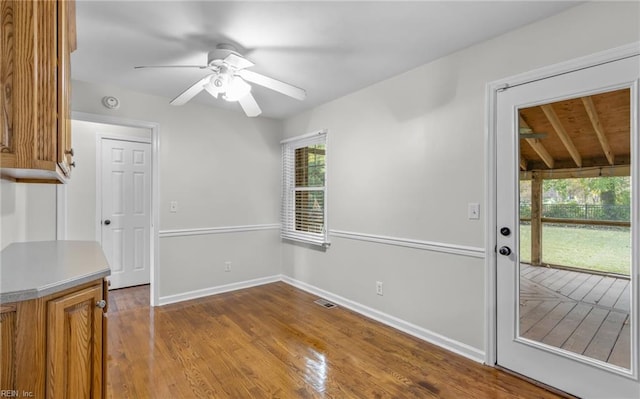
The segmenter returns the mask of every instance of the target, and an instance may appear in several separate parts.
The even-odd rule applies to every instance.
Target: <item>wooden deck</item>
[[[521,271],[520,316],[520,330],[523,337],[626,368],[630,368],[630,281],[625,279],[551,268],[522,264]]]

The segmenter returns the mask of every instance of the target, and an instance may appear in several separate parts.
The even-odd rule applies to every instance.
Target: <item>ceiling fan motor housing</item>
[[[223,65],[225,58],[232,54],[241,57],[241,56],[232,45],[224,44],[218,44],[215,50],[208,52],[208,66],[213,67],[218,67]]]

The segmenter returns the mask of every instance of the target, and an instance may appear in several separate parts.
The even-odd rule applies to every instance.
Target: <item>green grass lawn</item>
[[[631,250],[630,229],[602,229],[578,227],[570,227],[550,225],[543,225],[542,260],[545,264],[561,265],[629,275],[631,261]],[[521,260],[525,262],[530,261],[530,247],[531,237],[530,225],[520,225]]]

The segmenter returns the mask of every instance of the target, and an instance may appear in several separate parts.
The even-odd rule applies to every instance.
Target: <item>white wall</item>
[[[181,107],[169,107],[168,99],[134,93],[122,88],[73,81],[73,110],[160,123],[160,230],[166,233],[160,241],[160,295],[165,297],[280,273],[413,324],[482,352],[484,339],[484,276],[482,255],[484,220],[470,222],[466,217],[467,202],[481,202],[484,196],[483,166],[485,87],[487,82],[584,55],[640,40],[639,3],[605,3],[582,4],[564,13],[459,52],[281,122],[264,118],[248,119],[244,115],[191,103]],[[329,186],[330,228],[342,232],[341,237],[334,236],[327,252],[288,243],[280,244],[277,229],[229,232],[219,227],[260,226],[277,223],[280,191],[280,139],[305,133],[328,127],[329,131]],[[27,186],[3,181],[0,186],[2,221],[0,242],[4,248],[8,242],[55,236],[54,187]],[[355,240],[350,232],[397,238],[400,242],[442,246],[442,252]],[[106,110],[99,101],[107,94],[119,97],[122,105],[118,110]],[[212,228],[211,235],[173,236],[171,230]],[[375,296],[375,281],[384,281],[384,295]],[[179,213],[168,213],[168,203],[179,201]],[[233,272],[223,273],[223,261],[233,261]],[[90,235],[90,227],[77,228],[78,237]],[[451,254],[461,247],[467,255]]]
[[[194,103],[178,107],[169,105],[170,99],[146,95],[120,88],[73,81],[72,111],[158,123],[160,139],[159,169],[160,181],[160,247],[159,292],[161,298],[236,282],[276,275],[281,271],[281,254],[277,239],[279,233],[277,229],[253,231],[249,228],[234,232],[220,233],[218,229],[228,227],[274,225],[279,221],[280,147],[282,123],[268,118],[248,118],[241,112],[232,112]],[[101,105],[101,98],[107,95],[117,96],[122,104],[118,110],[108,110]],[[189,233],[201,228],[212,229],[212,234],[186,236],[173,236],[176,230]],[[169,213],[169,201],[178,201],[178,213]],[[231,261],[233,265],[231,273],[224,272],[224,261]]]
[[[96,235],[96,182],[96,139],[99,134],[121,137],[139,137],[151,139],[151,133],[150,129],[105,124],[76,120],[72,120],[72,139],[74,151],[74,161],[78,166],[74,169],[72,179],[65,185],[67,202],[66,239],[71,240],[88,240],[95,241],[100,239]]]
[[[416,325],[428,335],[435,333],[481,351],[484,347],[484,259],[472,256],[484,245],[484,221],[467,220],[467,203],[482,202],[484,194],[484,167],[485,87],[488,82],[556,63],[640,40],[639,3],[607,3],[580,5],[556,16],[464,50],[321,106],[285,121],[285,135],[289,137],[324,128],[329,128],[328,169],[330,230],[341,232],[340,238],[333,234],[331,247],[324,252],[289,243],[283,249],[284,274],[292,278]],[[410,240],[444,246],[442,252],[354,240],[350,232],[395,238],[405,244]],[[452,254],[460,247],[471,247],[471,256]],[[376,296],[375,281],[384,282],[384,296]]]
[[[38,184],[16,183],[6,180],[0,179],[0,250],[14,242],[56,240],[56,216],[55,212],[56,200],[55,184]]]

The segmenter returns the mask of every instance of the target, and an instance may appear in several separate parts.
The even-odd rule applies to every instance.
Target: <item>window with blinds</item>
[[[281,235],[283,238],[301,241],[319,245],[327,245],[328,241],[326,197],[327,193],[326,184],[326,143],[327,131],[323,131],[282,141],[283,159],[282,225]]]

